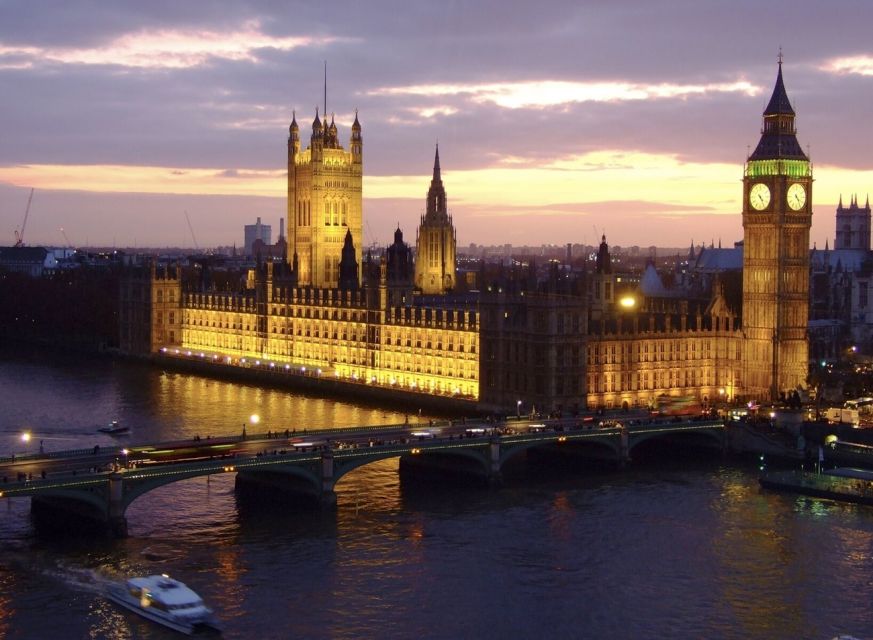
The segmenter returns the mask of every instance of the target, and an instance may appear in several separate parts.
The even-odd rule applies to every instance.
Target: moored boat
[[[106,596],[114,602],[148,619],[172,629],[188,635],[200,632],[220,632],[220,628],[213,612],[194,591],[181,582],[163,574],[128,579],[124,584],[114,583],[107,588]]]
[[[760,485],[767,489],[782,491],[847,502],[873,505],[873,471],[863,469],[845,468],[836,468],[820,473],[790,471],[766,473],[759,478]]]

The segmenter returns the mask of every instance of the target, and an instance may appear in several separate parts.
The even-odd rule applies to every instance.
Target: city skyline
[[[703,5],[677,1],[652,7],[644,3],[516,6],[482,3],[467,8],[415,5],[389,15],[390,5],[333,4],[329,9],[274,7],[269,3],[222,4],[221,8],[114,6],[97,15],[79,3],[32,6],[11,1],[0,8],[0,84],[9,98],[0,108],[4,134],[0,157],[0,245],[12,244],[22,221],[30,188],[36,189],[24,241],[29,244],[66,244],[61,227],[72,245],[183,246],[231,245],[258,216],[276,229],[285,212],[285,147],[293,109],[306,147],[316,106],[323,112],[323,66],[327,59],[327,112],[336,116],[340,141],[347,149],[351,123],[358,108],[364,143],[364,244],[388,244],[397,223],[410,240],[424,208],[435,143],[439,142],[449,208],[458,231],[458,244],[595,244],[604,232],[611,245],[676,246],[741,240],[742,163],[760,135],[761,115],[776,76],[776,56],[783,47],[785,84],[798,116],[798,138],[816,165],[811,243],[833,245],[834,211],[839,197],[866,200],[873,172],[867,153],[865,99],[873,90],[873,52],[864,48],[867,7],[854,6],[851,20],[812,3]]]

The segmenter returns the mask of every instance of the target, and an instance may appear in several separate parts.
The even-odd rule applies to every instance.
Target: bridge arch
[[[586,451],[604,450],[612,458],[617,458],[620,454],[620,445],[616,438],[597,438],[568,440],[564,442],[554,442],[530,441],[515,443],[501,443],[500,468],[509,460],[532,449],[547,447],[560,447],[562,451],[582,453]]]
[[[630,435],[628,443],[628,454],[632,453],[639,446],[651,441],[676,442],[685,442],[689,444],[695,444],[714,449],[723,449],[726,443],[725,439],[726,435],[723,428],[713,428],[711,429],[697,429],[686,431],[664,431],[634,432]]]

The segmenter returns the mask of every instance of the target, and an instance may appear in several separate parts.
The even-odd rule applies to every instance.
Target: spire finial
[[[779,47],[778,56],[777,61],[778,59],[778,65],[781,67],[783,60],[783,54],[781,44]]]
[[[327,64],[325,59],[324,64],[324,110],[323,112],[326,116],[327,112],[327,105],[326,107],[327,99]]]
[[[439,154],[438,141],[436,144],[435,158],[434,167],[434,178],[440,178],[440,169]]]

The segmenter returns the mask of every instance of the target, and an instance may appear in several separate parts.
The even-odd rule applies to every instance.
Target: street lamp
[[[26,456],[27,452],[27,447],[31,439],[31,433],[26,431],[21,434],[21,440],[24,446],[24,453]]]
[[[260,419],[259,414],[252,414],[249,419],[250,423],[253,427],[259,423]],[[244,422],[242,433],[242,439],[245,440],[247,436],[245,423]]]
[[[519,400],[517,400],[517,418],[521,419],[520,418],[520,411],[522,402],[519,398]]]

